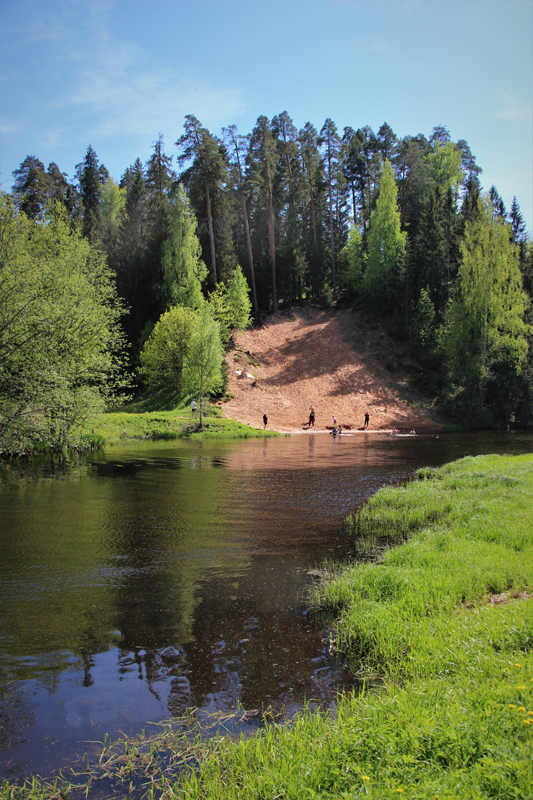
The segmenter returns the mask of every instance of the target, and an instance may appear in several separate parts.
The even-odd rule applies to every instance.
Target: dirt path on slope
[[[239,333],[236,337],[236,349],[227,355],[230,372],[228,392],[234,397],[222,405],[222,414],[254,427],[262,427],[263,412],[268,413],[268,428],[281,432],[300,432],[307,429],[310,405],[314,405],[316,416],[315,430],[324,431],[333,426],[333,414],[344,428],[354,431],[363,427],[365,411],[371,416],[368,432],[395,429],[399,430],[436,431],[442,428],[423,411],[412,408],[398,398],[392,387],[390,376],[369,356],[360,357],[343,338],[343,322],[347,322],[349,312],[308,308],[292,310],[269,318],[263,327]],[[236,371],[245,372],[253,377],[240,377]]]

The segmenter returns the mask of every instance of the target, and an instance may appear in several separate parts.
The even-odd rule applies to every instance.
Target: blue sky
[[[183,131],[183,116],[192,113],[217,136],[223,126],[235,123],[242,134],[250,132],[259,114],[271,117],[285,109],[299,128],[308,120],[319,129],[329,116],[339,128],[369,125],[376,131],[385,120],[399,136],[421,133],[429,136],[434,125],[445,124],[453,140],[466,139],[483,170],[481,181],[486,190],[494,183],[509,208],[515,194],[530,231],[533,225],[533,0],[150,0],[118,0],[112,3],[96,0],[0,0],[0,179],[5,190],[12,186],[12,173],[28,154],[37,156],[47,166],[52,160],[71,177],[90,143],[116,180],[138,155],[145,162],[159,133],[164,135],[168,155],[177,153],[174,143]]]

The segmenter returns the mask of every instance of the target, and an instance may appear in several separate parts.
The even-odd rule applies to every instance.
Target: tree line
[[[495,187],[485,194],[481,191],[480,169],[466,140],[453,141],[444,126],[435,127],[430,135],[397,137],[386,122],[375,133],[369,126],[339,130],[330,118],[318,131],[309,121],[299,131],[286,111],[270,119],[261,115],[250,133],[243,135],[232,125],[215,136],[192,115],[186,117],[182,134],[176,140],[177,156],[167,155],[161,134],[146,164],[138,158],[115,183],[90,145],[71,182],[55,163],[46,168],[35,156],[28,156],[14,173],[13,203],[33,224],[42,225],[53,203],[73,230],[97,252],[104,254],[117,288],[117,298],[128,311],[121,319],[130,348],[130,360],[147,379],[146,347],[162,316],[178,306],[201,315],[203,303],[208,301],[214,321],[227,333],[232,325],[244,324],[248,292],[253,316],[258,323],[264,314],[312,300],[344,300],[387,319],[394,335],[414,342],[422,369],[443,406],[473,425],[531,423],[533,391],[533,359],[529,345],[531,336],[532,249],[516,197],[508,213]]]

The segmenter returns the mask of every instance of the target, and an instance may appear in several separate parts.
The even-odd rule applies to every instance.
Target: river
[[[332,436],[315,432],[291,437],[231,442],[145,442],[68,460],[34,458],[0,466],[0,776],[8,778],[50,774],[90,748],[89,742],[137,732],[192,707],[204,712],[270,708],[292,714],[304,704],[333,706],[337,692],[351,685],[349,677],[329,653],[325,624],[308,613],[304,594],[313,579],[309,573],[326,560],[350,558],[351,544],[342,528],[342,519],[382,486],[408,478],[418,467],[438,465],[469,454],[533,452],[533,436],[520,434],[446,434],[392,439],[384,435]]]

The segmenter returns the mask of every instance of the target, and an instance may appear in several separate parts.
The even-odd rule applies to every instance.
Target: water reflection
[[[23,481],[17,483],[13,463],[2,469],[8,475],[0,492],[1,516],[0,547],[0,769],[5,775],[50,771],[85,749],[85,741],[132,732],[191,707],[209,710],[235,708],[237,701],[247,709],[269,705],[294,711],[307,699],[330,705],[346,677],[330,658],[321,623],[308,617],[302,598],[310,580],[308,572],[326,558],[344,558],[351,548],[339,528],[344,517],[382,484],[398,482],[419,466],[439,464],[470,453],[531,451],[531,436],[453,436],[395,440],[372,436],[333,437],[312,433],[306,436],[230,443],[147,443],[130,449],[120,448],[67,463],[35,459],[23,463]]]

